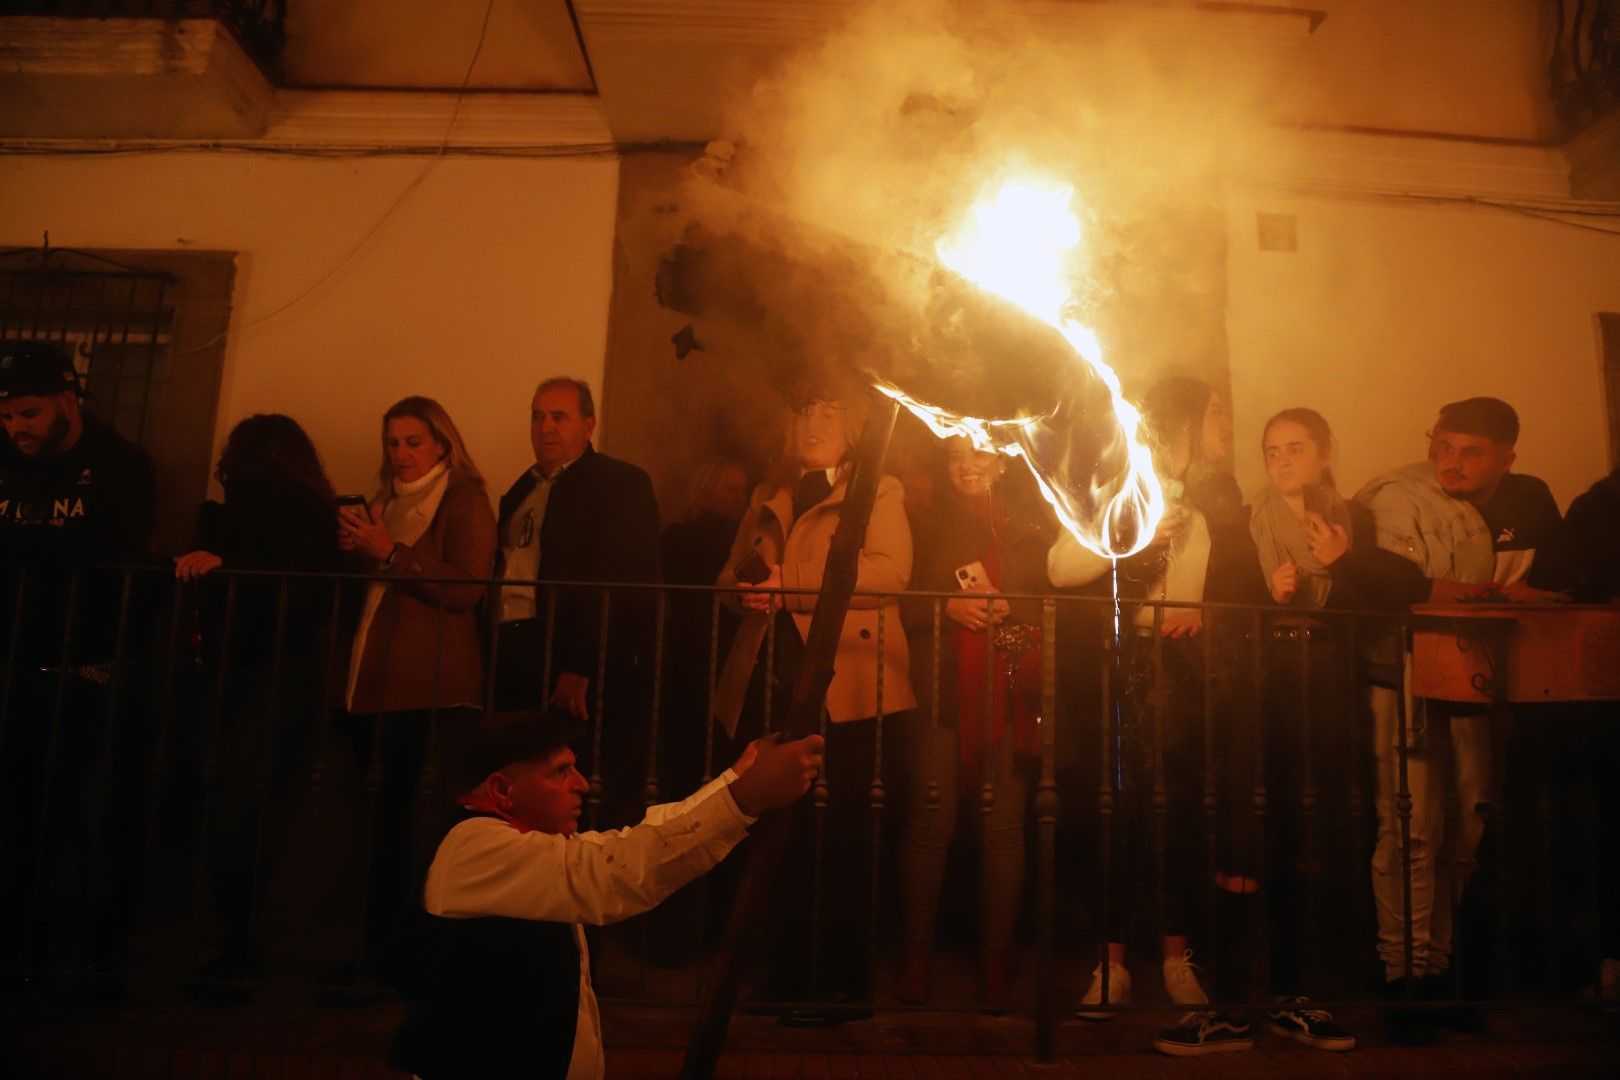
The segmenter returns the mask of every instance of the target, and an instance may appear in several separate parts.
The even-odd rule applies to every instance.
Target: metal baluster
[[[1112,914],[1110,900],[1111,875],[1115,872],[1112,862],[1113,819],[1116,807],[1115,780],[1117,769],[1114,750],[1115,732],[1119,719],[1115,711],[1114,684],[1119,658],[1117,643],[1109,625],[1105,621],[1102,656],[1100,746],[1099,758],[1101,769],[1097,793],[1098,803],[1101,873],[1098,880],[1101,933],[1099,948],[1100,989],[1103,1003],[1111,1003],[1109,949]]]
[[[170,613],[164,644],[153,757],[148,773],[150,797],[148,804],[143,849],[148,865],[154,852],[160,806],[163,800],[163,786],[168,776],[171,715],[175,712],[173,705],[174,670],[182,607],[186,592],[184,583],[174,577],[170,592]]]
[[[314,760],[310,778],[310,793],[308,803],[308,823],[312,834],[318,833],[322,826],[320,807],[327,784],[330,778],[329,757],[331,726],[334,709],[330,703],[334,701],[335,678],[338,667],[338,654],[343,578],[330,578],[331,598],[328,610],[328,623],[320,698],[316,704]],[[313,945],[313,934],[307,944]]]
[[[4,663],[4,680],[0,687],[0,747],[4,747],[9,721],[16,678],[16,660],[19,641],[24,623],[25,601],[30,567],[23,565],[18,567],[16,593],[12,611],[12,616]]]
[[[485,714],[494,713],[496,705],[496,688],[499,669],[501,610],[499,600],[501,589],[497,586],[494,592],[495,600],[488,605],[489,631],[487,637],[489,643],[488,656],[485,666],[484,695],[483,705]]]
[[[382,659],[378,681],[379,692],[378,707],[372,712],[371,753],[364,781],[366,811],[363,837],[367,849],[363,854],[362,865],[367,869],[362,879],[359,900],[366,922],[362,947],[361,970],[369,969],[369,958],[363,954],[369,951],[377,928],[371,926],[379,831],[382,827],[379,805],[385,777],[384,752],[401,738],[396,731],[392,739],[385,738],[385,725],[400,722],[389,720],[387,695],[390,684],[391,646],[397,623],[397,608],[390,608],[382,629],[379,648]],[[392,585],[374,577],[367,586],[382,585],[385,591],[382,602],[377,609],[380,614],[388,600]],[[363,664],[363,653],[356,663]]]
[[[1496,876],[1497,882],[1496,931],[1502,962],[1493,965],[1496,997],[1508,996],[1511,986],[1508,974],[1514,954],[1510,904],[1508,842],[1509,837],[1505,811],[1506,735],[1511,729],[1513,717],[1508,695],[1512,683],[1511,652],[1508,633],[1487,628],[1488,646],[1494,665],[1491,684],[1491,709],[1488,735],[1493,778],[1487,804],[1488,823],[1497,839]],[[1464,983],[1462,966],[1455,962],[1459,952],[1455,948],[1458,926],[1453,917],[1453,985],[1459,996]],[[1454,890],[1460,895],[1462,883],[1457,880],[1460,875],[1454,870],[1451,876]],[[1459,909],[1454,902],[1453,913]]]
[[[765,656],[762,677],[762,733],[768,735],[774,731],[773,717],[774,699],[776,642],[778,620],[773,613],[767,616],[765,638]]]
[[[99,818],[91,824],[90,850],[87,865],[87,891],[93,895],[107,833],[112,827],[111,819],[114,815],[121,817],[124,809],[100,804],[106,793],[113,790],[111,780],[119,730],[118,709],[122,687],[122,676],[132,585],[130,570],[121,572],[121,586],[118,613],[115,628],[113,665],[109,681],[103,731],[93,773],[94,790],[99,794],[90,800]]]
[[[441,723],[442,680],[443,642],[446,611],[443,607],[435,607],[434,668],[426,731],[423,736],[421,768],[414,779],[417,806],[430,801],[437,795],[440,781],[440,770],[438,766],[439,731]],[[449,583],[440,582],[441,591],[453,587]]]
[[[979,793],[980,830],[980,955],[985,955],[989,941],[991,898],[993,887],[990,872],[990,847],[992,819],[995,807],[996,753],[993,738],[996,686],[995,680],[997,656],[993,627],[989,618],[991,601],[986,600],[984,639],[985,668],[981,699],[980,766],[982,775]],[[1010,739],[1012,718],[1010,711],[1006,718],[1009,730],[1003,734]]]
[[[644,805],[650,807],[660,801],[660,790],[657,766],[661,709],[662,683],[667,615],[667,592],[661,589],[656,593],[652,673],[652,699],[650,703],[650,717],[648,741],[648,764],[644,789]]]
[[[932,646],[930,715],[929,728],[924,743],[925,750],[919,756],[928,766],[926,797],[927,829],[924,835],[930,838],[937,836],[944,787],[937,769],[938,755],[933,751],[943,737],[940,725],[940,708],[942,653],[942,619],[943,599],[937,596],[932,600],[931,627]],[[937,938],[937,916],[938,906],[936,901],[927,929],[928,934],[923,946],[931,950]],[[956,758],[956,748],[952,747],[952,760]],[[956,735],[960,738],[960,716]]]
[[[1533,723],[1537,746],[1539,784],[1536,805],[1539,834],[1540,871],[1538,875],[1540,920],[1545,936],[1540,949],[1546,987],[1554,984],[1554,942],[1551,931],[1561,923],[1553,903],[1552,880],[1559,867],[1553,856],[1557,841],[1552,827],[1553,814],[1551,793],[1553,780],[1550,764],[1549,723]],[[1572,717],[1536,717],[1536,719],[1551,719],[1563,728],[1572,721]],[[1505,797],[1504,789],[1498,789],[1498,799]]]
[[[658,589],[655,601],[655,624],[653,646],[652,683],[648,744],[648,764],[643,792],[643,805],[648,808],[659,802],[659,783],[657,769],[664,646],[667,612],[667,591]],[[648,916],[638,919],[641,944],[641,961],[638,968],[638,997],[644,1000],[647,996],[647,980],[651,925]]]
[[[1297,925],[1303,927],[1303,934],[1296,934],[1296,940],[1281,943],[1283,948],[1303,947],[1302,979],[1309,986],[1316,966],[1315,897],[1318,875],[1316,871],[1315,842],[1319,796],[1315,786],[1312,749],[1313,701],[1312,684],[1311,627],[1302,627],[1299,635],[1297,657],[1300,669],[1299,685],[1301,782],[1300,803],[1304,875],[1301,916]],[[1299,987],[1280,988],[1289,993],[1299,992]]]
[[[1145,695],[1151,712],[1152,734],[1152,775],[1151,808],[1153,825],[1155,909],[1155,925],[1160,936],[1167,933],[1166,875],[1165,866],[1168,820],[1168,799],[1164,763],[1164,721],[1170,692],[1164,666],[1163,606],[1155,604],[1153,608],[1153,634],[1151,648],[1153,683]],[[1177,933],[1184,932],[1185,928],[1176,926]],[[1131,685],[1133,694],[1141,688]]]
[[[704,735],[704,762],[702,782],[706,786],[714,776],[713,766],[715,725],[713,718],[714,698],[718,678],[719,662],[720,595],[718,590],[710,589],[709,657],[706,692],[706,703],[703,721]],[[708,922],[709,887],[707,874],[699,877],[698,927],[706,929]],[[705,996],[708,965],[699,963],[695,984],[695,1001],[702,1002]]]
[[[210,709],[209,737],[199,785],[201,796],[198,819],[198,839],[196,865],[193,884],[191,926],[201,925],[202,899],[206,885],[206,874],[210,864],[210,827],[214,809],[220,770],[220,747],[224,722],[225,696],[236,607],[238,580],[236,574],[225,574],[226,593],[218,656]]]
[[[266,689],[265,710],[256,781],[257,791],[256,825],[253,840],[252,876],[249,886],[248,939],[253,946],[263,948],[263,892],[269,875],[261,871],[271,857],[266,837],[270,830],[270,791],[274,778],[274,761],[276,757],[279,697],[284,661],[284,641],[287,629],[288,607],[288,582],[286,576],[277,576],[277,604],[269,683]]]
[[[543,708],[550,697],[552,682],[551,677],[553,657],[555,653],[556,614],[557,604],[555,587],[547,587],[546,592],[547,600],[545,630],[542,661],[542,674],[539,698]]]
[[[882,825],[886,794],[883,778],[883,745],[887,606],[890,598],[878,596],[877,629],[876,710],[874,721],[874,746],[872,778],[868,789],[871,820],[871,848],[870,859],[871,891],[867,940],[868,994],[875,985],[878,910],[881,898],[882,844]]]
[[[1251,671],[1255,689],[1251,699],[1252,779],[1253,786],[1251,795],[1257,871],[1264,875],[1273,865],[1273,854],[1267,835],[1270,802],[1266,774],[1263,711],[1268,698],[1265,658],[1265,617],[1260,609],[1254,609],[1251,618]],[[1274,947],[1271,920],[1251,911],[1248,919],[1260,925],[1259,956],[1269,957]],[[1250,986],[1244,988],[1251,998],[1257,996],[1257,981],[1262,977],[1257,965],[1250,965]]]
[[[1042,634],[1041,769],[1036,791],[1035,806],[1040,858],[1040,875],[1037,902],[1037,970],[1036,1059],[1044,1063],[1055,1062],[1058,1015],[1056,966],[1053,961],[1055,950],[1055,873],[1056,851],[1055,833],[1059,804],[1055,772],[1056,656],[1056,602],[1048,597],[1042,600]]]
[[[1206,880],[1213,883],[1219,870],[1219,825],[1220,803],[1216,742],[1215,706],[1218,680],[1215,671],[1213,647],[1213,624],[1201,636],[1202,682],[1203,785],[1202,804],[1205,827],[1206,853]],[[1209,902],[1206,907],[1206,941],[1213,943],[1220,940],[1217,918],[1219,904]]]
[[[593,708],[592,712],[595,722],[592,726],[593,742],[592,769],[587,796],[590,824],[593,829],[598,827],[603,794],[603,763],[604,731],[607,719],[603,714],[608,646],[611,594],[604,588],[601,592],[600,622],[598,632]]]
[[[812,908],[810,951],[810,993],[812,1000],[818,994],[821,983],[822,904],[825,837],[829,792],[827,776],[831,755],[830,745],[823,766],[812,786],[813,826],[813,853]],[[825,740],[829,734],[829,716],[823,706],[819,723],[820,733]]]
[[[1349,811],[1353,832],[1353,865],[1364,868],[1370,864],[1371,852],[1366,845],[1368,833],[1365,750],[1370,744],[1359,718],[1370,720],[1368,688],[1361,677],[1359,621],[1353,618],[1345,618],[1346,657],[1345,667],[1348,709],[1344,715],[1347,764],[1350,768]],[[1357,892],[1354,898],[1356,941],[1376,941],[1376,930],[1367,917],[1373,906],[1371,895],[1371,874],[1364,872],[1351,875]]]
[[[41,785],[39,797],[39,823],[32,887],[18,955],[26,962],[41,913],[43,898],[46,891],[46,859],[49,848],[51,798],[60,750],[62,717],[81,573],[74,571],[69,577],[61,650],[59,654],[47,746],[41,769]]]
[[[1401,685],[1396,688],[1397,742],[1397,785],[1396,808],[1402,851],[1403,943],[1405,988],[1407,997],[1411,996],[1415,974],[1412,914],[1412,876],[1411,823],[1413,804],[1408,781],[1409,735],[1407,709],[1407,697],[1410,685],[1411,626],[1403,623],[1400,633]]]

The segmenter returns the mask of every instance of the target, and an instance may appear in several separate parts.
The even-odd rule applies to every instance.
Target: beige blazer
[[[907,589],[912,567],[912,536],[904,508],[902,486],[893,476],[883,476],[880,483],[859,559],[856,589],[842,628],[825,707],[832,722],[839,723],[872,717],[879,713],[879,683],[881,674],[881,712],[891,714],[917,707],[909,676],[909,654],[900,615],[899,595]],[[768,481],[755,489],[717,585],[730,590],[739,587],[734,568],[755,549],[769,564],[781,564],[784,588],[818,590],[846,491],[846,477],[841,476],[828,497],[792,522],[792,490]],[[757,660],[770,617],[745,611],[726,664],[721,686],[740,677],[744,683]],[[802,640],[807,634],[816,599],[815,593],[784,598]],[[864,591],[888,593],[880,605],[877,597],[859,595]],[[882,618],[883,650],[878,647],[880,613]],[[737,607],[734,592],[726,602]]]

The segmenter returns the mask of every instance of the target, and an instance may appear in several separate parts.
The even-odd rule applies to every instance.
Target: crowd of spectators
[[[1354,894],[1351,852],[1368,850],[1384,987],[1394,1001],[1447,995],[1459,899],[1468,891],[1506,738],[1486,708],[1410,698],[1396,617],[1414,604],[1476,597],[1529,604],[1619,599],[1620,471],[1600,481],[1561,515],[1545,483],[1513,470],[1518,415],[1494,397],[1442,407],[1422,461],[1380,475],[1349,498],[1337,488],[1329,420],[1309,407],[1288,408],[1267,421],[1260,441],[1267,482],[1246,500],[1233,477],[1232,420],[1220,390],[1181,376],[1150,387],[1141,408],[1169,505],[1151,544],[1115,564],[1059,527],[1016,461],[948,440],[930,477],[880,480],[825,699],[825,758],[814,799],[797,803],[772,914],[772,960],[755,996],[805,1023],[859,1016],[871,1000],[882,808],[892,805],[899,940],[894,992],[903,1002],[927,1001],[949,850],[978,821],[981,991],[987,1009],[1006,1009],[1042,733],[1042,650],[1056,647],[1061,698],[1101,736],[1083,750],[1107,793],[1095,967],[1077,1015],[1101,1022],[1133,997],[1128,944],[1153,941],[1168,999],[1187,1011],[1154,1042],[1166,1054],[1198,1054],[1252,1046],[1252,1018],[1214,1007],[1193,955],[1212,957],[1215,1001],[1244,1001],[1255,984],[1273,997],[1260,1020],[1275,1032],[1327,1051],[1353,1048],[1356,1038],[1306,999],[1304,894]],[[782,452],[765,464],[715,458],[695,473],[687,515],[663,529],[647,472],[595,450],[592,388],[573,378],[546,378],[531,399],[532,465],[495,502],[452,419],[432,398],[408,396],[383,414],[377,490],[354,497],[336,493],[307,434],[285,415],[249,416],[230,431],[215,473],[225,497],[199,509],[193,549],[175,556],[197,667],[231,686],[210,703],[208,852],[219,946],[204,975],[241,981],[261,971],[251,928],[271,850],[284,843],[263,800],[311,757],[316,728],[284,718],[322,714],[342,737],[369,801],[359,885],[369,932],[349,974],[386,969],[396,909],[435,849],[433,797],[465,791],[458,750],[484,712],[543,708],[592,726],[575,747],[598,825],[629,825],[663,786],[680,795],[702,781],[709,760],[783,724],[864,421],[864,395],[810,387],[785,403]],[[57,717],[50,725],[11,722],[4,729],[5,879],[32,883],[5,894],[90,897],[91,960],[121,949],[128,927],[101,897],[140,870],[115,832],[132,826],[82,768],[40,772],[40,760],[102,760],[116,737],[108,700],[140,646],[124,641],[140,612],[161,599],[105,568],[147,559],[157,494],[147,453],[86,414],[71,360],[50,345],[23,342],[0,358],[0,560],[29,567],[7,578],[9,716]],[[1106,613],[1045,643],[1040,595],[1112,596],[1126,602],[1114,650],[1104,650]],[[58,882],[32,853],[75,830],[106,833],[107,857],[73,869],[82,888]],[[653,710],[654,598],[639,583],[716,586],[668,598],[662,699]],[[1395,1037],[1421,1042],[1437,1023],[1477,1024],[1465,1010],[1392,1010]],[[1074,673],[1114,663],[1108,708],[1079,703]],[[1360,838],[1346,807],[1370,790],[1376,837]],[[1600,969],[1605,997],[1620,993],[1620,958]],[[1604,957],[1620,957],[1614,917],[1602,925]]]

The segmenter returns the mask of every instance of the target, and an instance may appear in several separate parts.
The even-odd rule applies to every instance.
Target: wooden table
[[[1450,603],[1414,605],[1412,692],[1414,696],[1477,703],[1620,700],[1620,605],[1551,605]]]

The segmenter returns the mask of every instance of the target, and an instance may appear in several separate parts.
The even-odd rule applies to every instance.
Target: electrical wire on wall
[[[391,203],[341,259],[302,290],[267,313],[253,318],[233,328],[229,327],[206,342],[175,352],[185,354],[203,351],[216,345],[233,332],[239,333],[275,319],[309,299],[361,257],[371,244],[445,157],[472,75],[485,44],[495,0],[487,0],[475,47],[454,100],[453,108],[442,139],[430,158]]]

